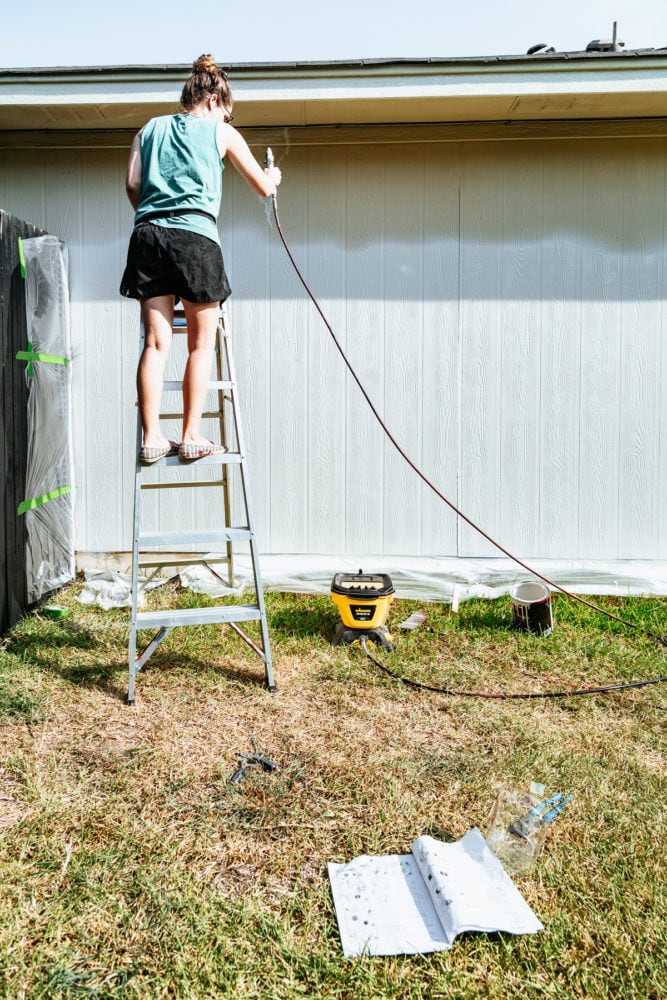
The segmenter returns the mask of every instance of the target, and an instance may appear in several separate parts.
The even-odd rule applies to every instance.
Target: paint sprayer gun
[[[510,832],[528,841],[531,834],[539,825],[551,823],[560,813],[566,804],[572,800],[573,794],[563,797],[563,793],[559,792],[553,796],[543,800],[533,807],[522,817],[508,827]]]
[[[245,777],[247,768],[252,765],[259,765],[265,773],[273,773],[276,769],[276,764],[267,758],[256,753],[250,754],[237,754],[237,760],[238,768],[232,775],[230,780],[232,784],[236,784]]]
[[[274,166],[274,156],[271,147],[267,147],[265,153],[265,169],[268,170],[272,169]],[[273,194],[270,195],[271,199],[275,202],[276,196],[276,191],[274,190]]]

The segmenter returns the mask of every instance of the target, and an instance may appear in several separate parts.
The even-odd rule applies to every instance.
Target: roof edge
[[[532,54],[442,57],[386,57],[363,59],[297,61],[220,63],[229,71],[235,73],[274,72],[290,72],[308,70],[382,68],[416,66],[434,66],[439,67],[505,64],[546,63],[579,61],[612,61],[655,57],[667,59],[667,47],[615,51],[589,51],[543,52]],[[131,73],[162,74],[183,76],[189,72],[192,64],[134,64],[86,66],[22,67],[0,67],[0,77],[17,76],[68,76],[113,75]]]

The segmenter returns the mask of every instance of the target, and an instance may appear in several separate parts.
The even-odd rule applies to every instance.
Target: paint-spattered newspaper
[[[344,956],[416,954],[450,949],[457,935],[467,931],[528,934],[544,928],[475,827],[458,842],[446,844],[426,835],[415,839],[411,854],[388,856],[361,856],[346,864],[329,863],[328,868]]]

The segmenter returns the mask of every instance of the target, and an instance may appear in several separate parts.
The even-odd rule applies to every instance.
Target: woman
[[[140,300],[146,341],[137,371],[137,390],[144,437],[139,459],[147,465],[177,451],[181,459],[190,460],[224,452],[224,446],[207,441],[199,431],[203,405],[211,374],[220,305],[230,292],[223,261],[216,221],[221,199],[223,162],[225,155],[258,196],[273,196],[282,177],[278,167],[262,169],[239,133],[232,126],[232,97],[226,74],[209,55],[202,55],[195,63],[181,94],[182,112],[152,119],[143,127],[132,143],[127,168],[126,191],[136,214],[120,294]],[[174,306],[181,299],[187,323],[188,357],[183,382],[183,429],[180,443],[170,442],[161,431],[159,417],[164,368],[171,344]]]

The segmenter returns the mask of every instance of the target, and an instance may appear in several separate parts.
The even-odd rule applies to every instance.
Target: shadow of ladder
[[[217,392],[218,410],[204,412],[203,417],[219,419],[220,440],[228,449],[224,455],[208,456],[186,464],[190,467],[221,465],[221,478],[186,482],[179,478],[162,478],[158,481],[144,482],[145,469],[138,460],[143,436],[139,412],[137,424],[132,563],[132,601],[128,661],[129,665],[128,704],[135,702],[135,677],[173,627],[228,624],[264,662],[266,685],[271,692],[275,690],[269,638],[256,539],[254,531],[242,428],[227,315],[223,306],[218,322],[216,348],[216,380],[209,383],[209,391]],[[139,569],[154,568],[154,575],[161,567],[200,564],[204,561],[201,557],[170,558],[174,548],[191,545],[224,546],[225,554],[205,561],[208,567],[212,561],[226,566],[226,582],[233,587],[233,545],[240,542],[249,543],[255,599],[255,603],[245,605],[138,611]],[[144,490],[221,488],[224,526],[210,530],[142,532],[142,494]],[[240,479],[245,524],[232,527],[229,483],[229,471],[237,469]],[[261,646],[254,642],[237,623],[259,621],[261,634]],[[158,629],[142,652],[137,653],[138,631]],[[187,334],[184,314],[176,311],[173,324],[173,334]],[[168,456],[154,464],[159,467],[182,468],[183,464],[177,456]],[[164,381],[163,392],[182,392],[182,381]],[[230,449],[226,403],[231,407],[232,439],[235,450]],[[145,551],[158,548],[170,550],[169,558],[152,552],[153,559],[145,557]],[[162,418],[182,418],[182,413],[161,413]],[[144,331],[142,322],[140,347],[144,347]]]

